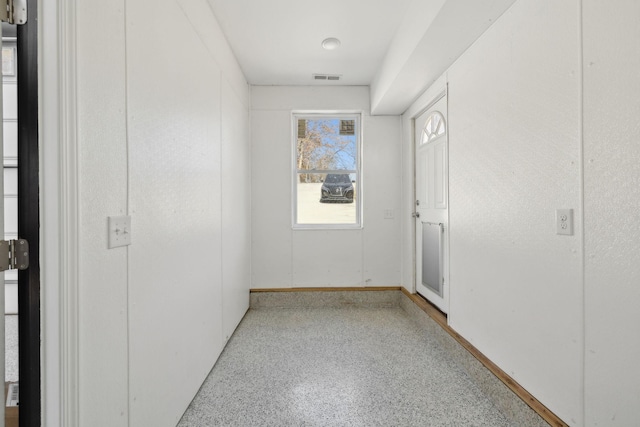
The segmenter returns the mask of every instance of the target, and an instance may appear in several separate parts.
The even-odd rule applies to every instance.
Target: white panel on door
[[[17,195],[17,168],[4,168],[4,189],[5,195]]]
[[[436,143],[434,147],[434,207],[440,209],[447,209],[446,185],[447,181],[446,176],[446,144],[444,138],[440,138],[439,142]]]
[[[422,167],[417,167],[417,178],[418,182],[423,184],[416,187],[416,198],[420,206],[426,207],[430,206],[431,199],[429,196],[429,185],[427,184],[427,176],[429,176],[431,164],[428,147],[421,147],[417,154],[418,158],[416,163]]]
[[[10,279],[7,277],[5,277],[5,315],[13,315],[18,314],[18,288],[17,279]]]
[[[3,84],[3,117],[5,120],[12,119],[17,119],[17,84]]]
[[[13,236],[10,238],[16,238],[17,234],[17,225],[18,221],[17,210],[17,195],[5,195],[4,199],[5,231],[4,236]]]
[[[16,120],[4,120],[3,125],[3,133],[4,155],[4,166],[17,166],[17,129],[18,129]]]

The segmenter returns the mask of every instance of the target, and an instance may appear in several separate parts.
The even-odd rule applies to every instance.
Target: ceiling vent
[[[340,80],[341,76],[339,75],[316,74],[313,75],[313,76],[314,81],[315,80],[335,81],[336,81]]]

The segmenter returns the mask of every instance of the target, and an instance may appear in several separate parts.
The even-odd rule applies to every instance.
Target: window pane
[[[298,119],[297,158],[297,170],[357,170],[357,138],[354,132],[344,134],[345,122],[355,122],[331,118],[320,118],[316,119]],[[341,132],[341,121],[342,125],[343,132]]]
[[[305,174],[298,173],[296,181],[297,203],[297,218],[296,223],[301,224],[357,224],[357,219],[357,190],[357,174],[353,173]]]
[[[355,120],[340,120],[340,135],[355,135]]]

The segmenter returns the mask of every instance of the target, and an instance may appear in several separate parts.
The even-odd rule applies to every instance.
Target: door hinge
[[[5,22],[12,24],[21,25],[26,23],[27,19],[27,0],[0,0],[0,21]]]
[[[29,245],[27,241],[23,239],[17,239],[19,240],[0,241],[0,271],[4,271],[12,269],[24,270],[28,268],[29,264]]]

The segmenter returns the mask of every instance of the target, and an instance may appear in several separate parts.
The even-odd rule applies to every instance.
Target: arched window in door
[[[432,141],[441,136],[445,135],[446,131],[446,126],[444,117],[441,112],[435,111],[428,117],[425,123],[422,133],[421,144],[425,144]]]

